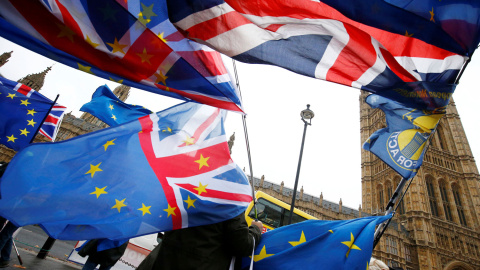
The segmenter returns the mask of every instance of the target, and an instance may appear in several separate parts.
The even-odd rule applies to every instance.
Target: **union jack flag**
[[[360,1],[345,1],[329,0],[317,1],[305,0],[265,1],[249,0],[214,0],[206,2],[202,0],[167,0],[171,21],[191,39],[206,44],[222,53],[242,62],[276,65],[307,76],[334,82],[372,92],[418,108],[432,109],[446,105],[448,101],[437,104],[431,97],[438,94],[454,92],[454,80],[465,62],[477,46],[479,38],[479,1],[459,1],[454,3],[442,1],[410,1],[406,4],[382,0]],[[420,96],[422,91],[433,92],[432,96]],[[423,14],[427,14],[430,20],[424,18]],[[463,31],[451,31],[456,28]]]
[[[39,132],[46,137],[51,141],[55,141],[56,136],[60,127],[64,114],[67,108],[57,103],[51,108],[50,112],[40,127]],[[0,84],[4,85],[17,92],[25,96],[30,98],[32,95],[36,96],[40,96],[44,99],[48,99],[31,88],[23,84],[19,83],[0,77]]]
[[[199,106],[198,110],[190,111],[185,113],[186,122],[172,123],[162,122],[155,113],[139,119],[142,126],[143,131],[139,136],[143,151],[162,186],[172,215],[173,229],[176,229],[200,225],[205,221],[218,216],[229,215],[228,212],[246,207],[252,200],[251,189],[244,175],[230,158],[224,132],[217,134],[223,130],[222,113],[220,109],[207,106]],[[208,211],[200,215],[191,209],[189,204],[185,205],[184,200],[191,195],[199,199],[197,208],[204,208],[215,207],[214,213]],[[181,163],[196,165],[194,166],[186,166],[179,170],[177,166]],[[158,127],[153,123],[161,123]]]
[[[165,2],[154,2],[148,7],[138,1],[123,1],[107,0],[101,1],[91,0],[83,1],[43,0],[0,1],[0,35],[18,44],[52,59],[82,71],[140,89],[179,99],[198,102],[225,109],[242,112],[242,105],[236,89],[221,59],[220,54],[204,46],[183,38],[168,20]],[[157,18],[154,25],[150,26],[151,18]]]

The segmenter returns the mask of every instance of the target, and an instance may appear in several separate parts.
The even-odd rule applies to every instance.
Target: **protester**
[[[88,241],[83,245],[79,248],[81,250],[77,253],[81,256],[84,257],[88,255],[88,258],[82,270],[94,270],[98,264],[100,266],[99,270],[108,270],[112,268],[116,263],[123,255],[126,249],[128,244],[128,240],[118,241],[114,241],[106,239],[96,239]],[[112,247],[107,249],[102,249],[102,247]]]
[[[9,266],[10,256],[13,244],[13,234],[19,227],[10,222],[6,219],[0,216],[0,230],[1,228],[0,235],[0,268],[5,268]],[[0,178],[2,177],[5,170],[8,165],[8,163],[2,161],[0,164]]]
[[[149,256],[140,265],[136,270],[205,270],[228,270],[233,257],[242,257],[251,256],[254,248],[260,241],[263,224],[257,221],[252,221],[252,226],[248,227],[246,222],[244,212],[242,214],[234,218],[219,223],[170,231],[165,233],[161,244],[155,248]],[[241,259],[236,260],[235,268],[240,267]]]

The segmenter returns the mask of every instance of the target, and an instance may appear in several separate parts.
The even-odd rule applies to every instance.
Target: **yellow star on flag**
[[[120,214],[121,208],[126,206],[126,204],[124,204],[124,202],[126,199],[125,197],[124,199],[120,201],[116,199],[115,198],[116,203],[111,209],[117,208],[117,209]]]
[[[117,120],[116,116],[112,114],[112,117],[110,118],[112,118],[116,121]]]
[[[15,95],[16,97],[15,93],[10,93],[12,94],[9,94],[6,96],[12,99],[14,99]]]
[[[170,132],[171,134],[172,130],[170,127],[166,127],[168,128],[161,131],[164,132]]]
[[[28,102],[28,99],[24,100],[21,100],[21,105],[29,106],[27,105],[32,104]]]
[[[91,67],[89,66],[84,66],[79,63],[77,63],[78,65],[78,69],[84,72],[94,75],[95,74],[91,71]]]
[[[20,129],[21,134],[19,135],[26,135],[24,136],[28,137],[28,133],[29,133],[31,132],[27,131],[26,127],[25,129],[21,130],[23,129]]]
[[[112,111],[114,108],[113,104],[110,104],[109,107]]]
[[[194,202],[198,199],[191,199],[189,195],[188,194],[188,199],[183,201],[186,202],[188,206],[187,207],[188,210],[192,205],[195,209]]]
[[[11,142],[9,141],[15,142],[16,138],[17,139],[19,138],[14,137],[13,133],[11,136],[7,136],[8,140],[7,142]]]
[[[147,54],[146,48],[144,48],[143,51],[143,53],[137,53],[136,55],[140,57],[141,59],[141,63],[148,62],[146,63],[151,64],[149,60],[151,60],[149,59],[155,55],[153,55]]]
[[[33,117],[35,113],[38,113],[33,109],[31,110],[26,110],[28,111],[27,115],[32,115]]]
[[[154,75],[156,78],[155,82],[157,85],[160,81],[161,82],[166,86],[166,80],[168,77],[164,75],[160,70],[159,72],[154,74]]]
[[[60,32],[57,36],[58,38],[65,37],[67,37],[73,44],[73,37],[75,34],[75,32],[68,27],[68,26],[60,24],[58,24],[56,25],[60,28]]]
[[[431,16],[430,21],[431,21],[435,22],[434,17],[435,13],[434,15],[434,11],[433,6],[431,11],[429,11],[429,12]]]
[[[98,46],[100,45],[96,43],[95,43],[90,39],[88,35],[87,34],[85,41],[93,47],[96,48]]]
[[[138,18],[137,18],[139,22],[143,25],[147,25],[151,20],[144,17],[143,16],[142,12],[141,11],[138,15]],[[137,25],[136,30],[137,28],[137,30],[142,28],[141,25]]]
[[[33,128],[36,123],[36,122],[33,121],[35,120],[31,119],[33,120],[27,120],[28,124],[26,125],[31,125]]]
[[[123,79],[121,79],[117,81],[114,79],[110,77],[109,78],[110,80],[117,83],[122,84],[123,84]]]
[[[412,37],[413,35],[413,33],[409,34],[407,30],[405,32],[405,36],[408,37]]]
[[[101,194],[107,194],[109,193],[105,191],[105,188],[108,186],[106,186],[102,188],[95,187],[95,191],[89,194],[95,194],[97,197],[98,199]]]
[[[193,161],[199,164],[199,170],[204,166],[210,167],[209,166],[207,162],[210,157],[203,157],[202,153],[199,160],[197,160]]]
[[[351,233],[351,237],[350,241],[346,241],[342,242],[341,243],[347,246],[348,248],[349,246],[348,252],[347,250],[346,256],[348,259],[349,254],[352,249],[358,250],[362,250],[359,247],[354,244],[354,238],[353,233]]]
[[[333,230],[329,230],[330,233],[334,233]]]
[[[157,35],[164,43],[168,43],[168,42],[164,37],[164,32],[160,33]]]
[[[302,231],[299,241],[293,241],[289,242],[292,246],[296,246],[298,245],[306,242],[306,239],[303,231]]]
[[[276,255],[274,254],[268,254],[266,253],[266,249],[265,244],[258,255],[254,255],[254,262],[257,262],[265,258],[269,257],[273,255]]]
[[[105,150],[106,152],[108,147],[108,146],[113,145],[115,145],[114,141],[117,139],[112,139],[114,140],[108,141],[103,145]]]
[[[188,146],[189,145],[193,145],[195,141],[195,138],[191,137],[189,137],[188,134],[186,140],[182,141]]]
[[[95,165],[90,164],[90,170],[84,174],[89,174],[90,172],[92,179],[94,176],[95,172],[102,171],[103,171],[103,170],[99,168],[99,167],[101,163],[101,161],[99,164]]]
[[[136,209],[142,211],[142,216],[146,215],[144,214],[146,213],[151,214],[149,210],[151,207],[152,206],[145,206],[142,202],[142,207],[138,209]]]
[[[116,37],[114,40],[114,43],[107,43],[108,45],[112,47],[112,53],[121,52],[122,54],[126,54],[125,53],[123,50],[124,48],[128,46],[129,45],[124,45],[119,43]]]
[[[203,192],[207,193],[206,188],[208,185],[209,184],[205,185],[202,185],[201,181],[200,183],[199,181],[199,187],[193,189],[197,190],[199,196],[200,194],[201,196],[202,191]]]
[[[144,16],[148,19],[149,19],[154,16],[158,16],[153,12],[153,5],[155,4],[152,4],[149,6],[148,7],[146,6],[142,3],[141,4],[142,8],[142,12],[141,12],[143,16]]]
[[[168,208],[163,210],[168,213],[168,216],[166,217],[170,217],[170,215],[172,215],[176,216],[175,212],[176,208],[177,207],[171,207],[168,203]]]

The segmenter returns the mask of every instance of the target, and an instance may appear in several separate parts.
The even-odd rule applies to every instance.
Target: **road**
[[[48,236],[39,226],[31,225],[27,225],[29,226],[22,227],[19,232],[15,235],[14,239],[18,249],[26,249],[38,253],[43,246],[48,237]],[[62,260],[66,260],[70,254],[77,241],[70,241],[56,240],[53,246],[49,252],[48,256]],[[13,250],[12,252],[11,258],[16,256]]]

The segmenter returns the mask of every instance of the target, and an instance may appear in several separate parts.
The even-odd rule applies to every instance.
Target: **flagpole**
[[[52,106],[51,106],[43,119],[40,123],[38,128],[35,133],[32,137],[30,144],[33,143],[34,140],[38,133],[41,128],[41,127],[45,121],[55,105],[57,100],[58,100],[59,96],[59,94],[58,93],[54,101],[53,102]]]
[[[242,120],[243,124],[244,132],[245,139],[247,151],[249,165],[250,175],[250,183],[252,188],[252,192],[253,206],[255,216],[255,220],[258,220],[256,203],[255,192],[255,187],[253,179],[253,170],[252,165],[250,148],[249,143],[247,127],[246,122],[246,115],[245,112],[242,116]],[[242,98],[241,93],[239,79],[236,66],[235,61],[236,60],[232,59],[237,89],[238,89],[240,94],[240,98]]]

